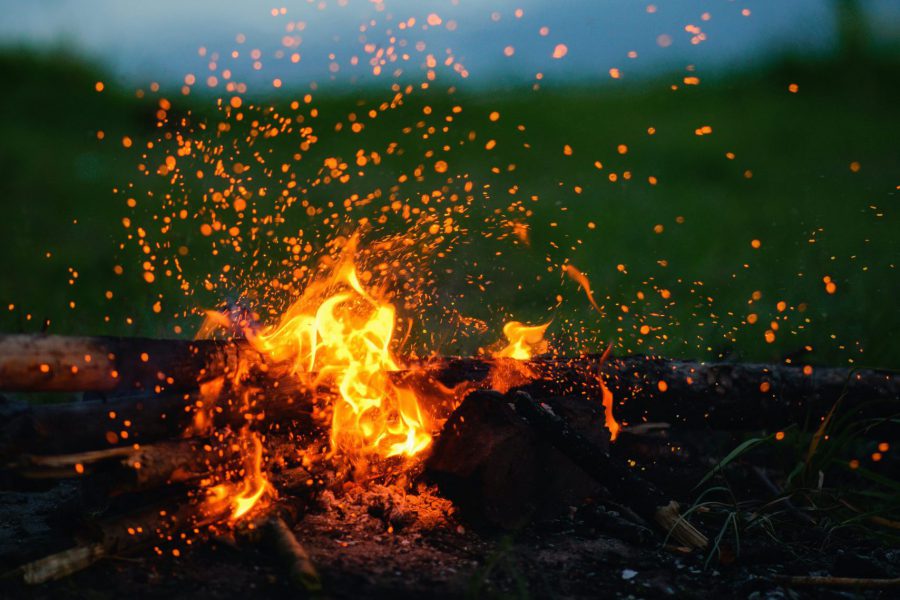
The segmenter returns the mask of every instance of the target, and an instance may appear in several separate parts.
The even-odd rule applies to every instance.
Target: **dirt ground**
[[[614,515],[599,505],[570,510],[565,517],[516,532],[477,531],[465,525],[450,503],[427,490],[404,496],[386,488],[376,488],[337,499],[326,491],[316,509],[309,512],[292,528],[320,574],[324,598],[388,597],[397,598],[515,597],[520,598],[648,598],[652,597],[707,598],[893,597],[890,590],[784,587],[777,580],[777,575],[814,575],[890,577],[900,572],[900,549],[889,549],[849,537],[796,539],[791,545],[761,538],[746,540],[738,550],[724,545],[714,557],[663,544],[662,537],[620,527]],[[263,544],[219,539],[196,543],[177,557],[145,547],[124,555],[107,557],[91,568],[59,581],[32,588],[6,581],[2,592],[12,598],[163,598],[304,597],[308,592],[293,586],[271,549]]]

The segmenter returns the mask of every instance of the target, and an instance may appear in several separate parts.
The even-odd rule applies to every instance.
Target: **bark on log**
[[[233,371],[243,356],[254,360],[258,356],[247,344],[204,340],[199,341],[104,337],[73,337],[50,335],[1,335],[0,340],[0,391],[90,391],[105,392],[135,390],[188,390],[196,388],[199,380]]]

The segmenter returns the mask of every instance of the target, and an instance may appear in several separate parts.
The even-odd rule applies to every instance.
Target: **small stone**
[[[634,578],[638,573],[638,572],[631,569],[624,569],[621,575],[623,580],[630,580]]]

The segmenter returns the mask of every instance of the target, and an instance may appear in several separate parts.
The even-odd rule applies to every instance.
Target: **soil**
[[[534,524],[517,532],[477,531],[467,526],[449,503],[424,486],[406,495],[388,487],[349,488],[340,499],[325,491],[315,509],[307,513],[293,528],[320,574],[326,598],[441,598],[472,597],[645,598],[652,597],[705,598],[894,597],[890,590],[859,590],[784,587],[775,580],[778,575],[826,575],[862,577],[896,577],[900,569],[900,551],[848,535],[826,536],[807,526],[797,529],[805,535],[777,541],[762,535],[743,540],[739,549],[723,543],[713,555],[665,545],[662,538],[618,518],[615,512],[590,504],[547,523]],[[292,587],[270,549],[260,544],[220,539],[195,543],[175,557],[170,551],[159,555],[147,546],[125,555],[108,557],[91,568],[66,579],[31,588],[7,581],[2,591],[11,598],[162,598],[304,597],[306,591]]]

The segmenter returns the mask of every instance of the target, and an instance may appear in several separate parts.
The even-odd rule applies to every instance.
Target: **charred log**
[[[627,507],[648,522],[655,522],[683,544],[699,548],[706,547],[706,538],[679,516],[677,503],[622,463],[610,457],[602,409],[588,399],[576,396],[551,397],[541,404],[522,391],[501,395],[494,392],[476,392],[468,396],[446,424],[427,463],[427,475],[438,484],[442,492],[470,513],[491,525],[512,529],[521,527],[533,519],[559,516],[560,512],[583,504],[589,499],[608,498]]]
[[[603,495],[603,486],[571,461],[518,415],[510,398],[493,391],[480,391],[470,394],[448,420],[436,441],[431,455],[426,464],[426,477],[436,483],[444,496],[454,501],[472,521],[506,529],[519,529],[532,520],[550,520],[591,495]],[[602,426],[602,415],[594,414],[595,427],[587,429],[596,433],[598,446],[609,443]],[[552,404],[559,410],[569,399],[564,398]]]
[[[571,359],[541,358],[522,364],[532,373],[532,383],[512,382],[537,398],[587,392],[600,372],[616,399],[616,416],[629,424],[654,421],[695,428],[740,429],[773,428],[824,416],[840,396],[843,411],[853,411],[858,418],[880,418],[900,411],[900,374],[887,371],[785,365],[710,363],[637,356],[610,359],[602,363],[597,355]],[[289,385],[284,365],[270,364],[244,341],[197,341],[14,335],[0,337],[0,390],[36,391],[193,390],[203,381],[235,373],[239,364],[253,365],[255,377]],[[472,386],[493,387],[491,375],[503,361],[447,358],[413,362],[408,373],[424,374],[449,387],[465,381]]]

